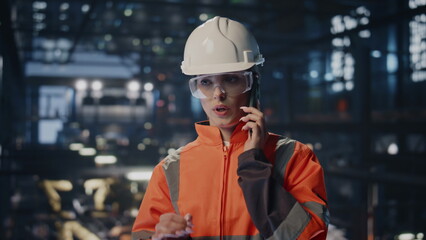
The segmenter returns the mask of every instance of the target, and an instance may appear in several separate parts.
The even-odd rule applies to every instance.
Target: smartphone
[[[258,79],[254,79],[251,93],[249,103],[249,107],[253,107],[257,108],[259,107],[258,105],[260,97],[260,91],[258,83]],[[259,78],[260,77],[256,75],[255,78]]]
[[[259,108],[258,103],[259,103],[260,95],[260,91],[258,83],[258,79],[255,79],[253,82],[252,90],[250,96],[249,103],[249,107]],[[252,129],[249,130],[250,138],[252,134]],[[260,76],[254,76],[257,78]]]

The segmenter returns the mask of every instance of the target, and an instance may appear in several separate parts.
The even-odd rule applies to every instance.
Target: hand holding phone
[[[255,148],[259,149],[263,149],[265,145],[268,135],[265,124],[264,115],[261,111],[256,108],[252,107],[246,107],[244,106],[240,108],[248,114],[239,120],[247,123],[241,129],[248,132],[248,137],[245,143],[244,147],[244,151],[246,151]]]

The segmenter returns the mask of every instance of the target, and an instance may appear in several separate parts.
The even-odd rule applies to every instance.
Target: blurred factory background
[[[225,16],[243,22],[255,35],[266,61],[262,71],[262,107],[271,131],[294,138],[309,145],[316,153],[324,167],[330,207],[332,228],[341,230],[330,235],[350,239],[397,239],[402,240],[425,239],[426,215],[426,0],[323,0],[279,1],[237,0],[2,0],[0,4],[0,215],[0,239],[127,239],[153,166],[170,152],[195,138],[193,123],[205,118],[197,100],[191,97],[185,77],[180,70],[185,39],[195,27],[216,15]]]

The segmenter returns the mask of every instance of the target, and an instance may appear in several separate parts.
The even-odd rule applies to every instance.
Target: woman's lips
[[[230,108],[225,105],[217,105],[213,108],[213,112],[217,115],[220,116],[224,116],[228,113]]]

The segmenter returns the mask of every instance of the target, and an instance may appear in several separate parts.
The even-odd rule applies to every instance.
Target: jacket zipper
[[[228,147],[224,145],[223,147],[224,159],[223,178],[222,185],[221,204],[220,224],[220,240],[223,240],[224,232],[224,227],[225,223],[224,218],[225,220],[225,214],[224,210],[226,194],[227,185],[228,173],[228,164],[229,166],[228,159],[229,147]]]

